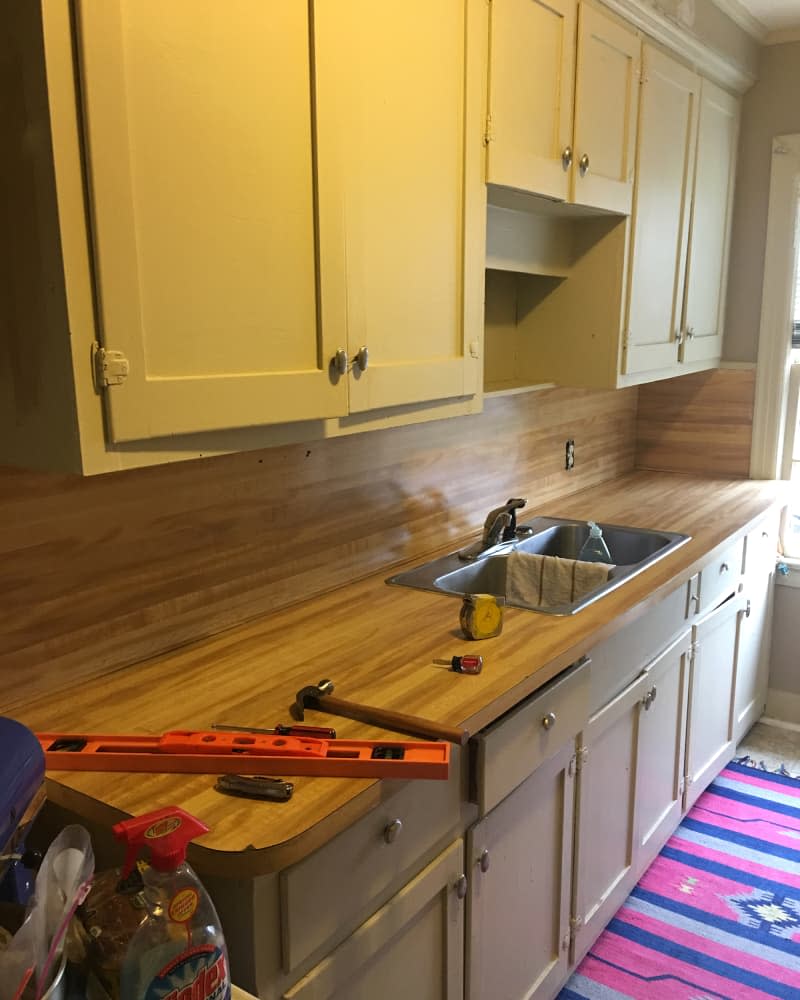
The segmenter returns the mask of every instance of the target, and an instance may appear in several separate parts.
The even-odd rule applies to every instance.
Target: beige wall
[[[774,135],[800,133],[800,41],[778,45],[766,46],[762,49],[757,84],[744,96],[731,246],[724,358],[728,361],[756,362],[764,261],[771,162],[771,141]]]

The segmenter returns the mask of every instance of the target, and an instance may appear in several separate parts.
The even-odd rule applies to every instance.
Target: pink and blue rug
[[[753,1000],[800,998],[800,780],[731,763],[701,796],[561,992],[558,1000]]]

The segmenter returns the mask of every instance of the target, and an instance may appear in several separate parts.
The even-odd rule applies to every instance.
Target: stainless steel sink
[[[510,605],[552,615],[572,615],[620,586],[632,577],[687,542],[690,535],[600,523],[614,565],[606,582],[568,604],[556,606],[536,606],[519,603],[509,598],[506,591],[506,575],[509,554],[514,551],[576,559],[588,535],[587,522],[560,518],[539,517],[519,526],[515,539],[495,546],[476,556],[473,549],[457,551],[387,579],[386,583],[458,596],[477,593],[491,594]]]

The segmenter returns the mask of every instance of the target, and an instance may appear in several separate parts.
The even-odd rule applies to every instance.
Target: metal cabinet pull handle
[[[546,714],[542,719],[541,724],[545,730],[549,730],[555,726],[556,722],[556,717],[555,713],[551,711]]]
[[[368,347],[366,345],[361,347],[352,360],[352,365],[354,369],[358,369],[362,372],[366,371],[367,367],[368,367],[369,357]]]
[[[462,900],[466,897],[468,885],[468,881],[465,874],[460,874],[457,878],[454,884],[455,893],[458,899]]]
[[[489,869],[490,865],[490,857],[488,849],[484,849],[479,856],[476,863],[479,867],[482,873],[486,873]]]
[[[563,150],[561,158],[563,169],[568,170],[571,165],[573,158],[573,152],[572,147],[568,145]]]
[[[645,710],[648,711],[653,703],[656,699],[657,695],[657,689],[654,685],[647,693],[642,700],[642,703]]]
[[[720,573],[724,573],[729,571],[729,567],[727,563],[723,562],[720,566]]]
[[[383,833],[383,838],[386,843],[390,844],[394,842],[401,832],[403,828],[402,819],[396,818],[385,827]]]
[[[744,612],[745,618],[749,618],[751,614],[751,601],[748,599],[746,602],[746,606]]]
[[[331,360],[331,367],[338,375],[343,376],[347,374],[349,365],[347,353],[344,349],[339,349],[335,354]]]
[[[692,326],[688,326],[686,330],[686,337],[689,339],[693,339],[695,335],[695,331]]]
[[[588,154],[584,153],[581,157],[579,163],[579,168],[581,176],[585,176],[589,170],[590,162]]]

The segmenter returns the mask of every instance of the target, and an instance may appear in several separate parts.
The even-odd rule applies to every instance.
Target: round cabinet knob
[[[383,838],[386,843],[389,844],[393,843],[401,832],[403,827],[402,821],[398,817],[385,826],[383,833]]]
[[[476,862],[482,873],[486,873],[489,869],[490,865],[490,855],[488,849],[483,849]]]
[[[689,339],[693,339],[695,335],[695,331],[692,326],[688,326],[686,330],[686,337]]]
[[[744,612],[745,617],[749,618],[751,614],[751,601],[748,599],[746,602],[746,606]]]
[[[723,562],[720,566],[720,574],[725,573],[729,571],[729,567],[727,563]]]
[[[331,367],[338,375],[342,376],[346,375],[349,367],[347,352],[343,349],[339,349],[335,354],[331,360]]]
[[[369,359],[369,354],[367,346],[362,346],[354,357],[352,363],[354,368],[356,368],[362,372],[367,370]]]
[[[643,705],[646,711],[650,709],[651,706],[656,699],[657,694],[657,690],[655,686],[647,692],[647,693],[643,699]]]
[[[555,713],[551,711],[546,714],[542,719],[541,724],[545,730],[550,730],[555,726],[556,722],[556,717]]]
[[[562,164],[564,171],[568,170],[571,165],[573,157],[573,151],[571,146],[566,146],[563,151],[561,156]]]
[[[579,161],[579,168],[581,176],[585,176],[589,170],[590,162],[588,154],[584,153],[581,157]]]
[[[454,884],[455,893],[458,899],[462,900],[466,897],[468,885],[468,881],[465,875],[461,874],[457,878]]]

